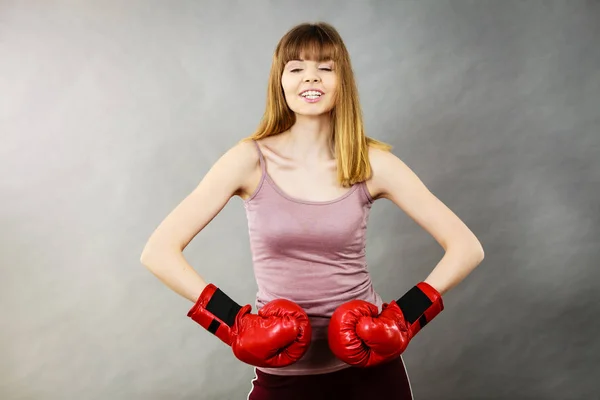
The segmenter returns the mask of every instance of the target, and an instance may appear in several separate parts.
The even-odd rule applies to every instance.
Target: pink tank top
[[[349,367],[331,353],[327,340],[327,329],[330,317],[338,306],[353,299],[361,299],[371,302],[381,310],[382,301],[372,284],[366,261],[366,230],[369,213],[373,202],[364,182],[353,185],[345,194],[335,200],[318,202],[295,199],[284,193],[270,177],[266,169],[265,160],[258,144],[254,142],[259,153],[262,177],[256,190],[244,203],[248,221],[250,242],[255,276],[258,287],[255,306],[257,310],[270,301],[279,298],[284,298],[294,301],[308,313],[313,330],[313,337],[309,349],[303,358],[290,366],[282,368],[259,368],[263,372],[279,375],[305,375],[331,372]]]

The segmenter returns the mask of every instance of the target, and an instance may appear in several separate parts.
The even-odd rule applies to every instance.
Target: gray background
[[[245,399],[254,370],[238,362],[227,348],[185,317],[191,304],[166,288],[139,263],[140,251],[154,228],[197,184],[209,167],[224,151],[254,130],[263,111],[271,54],[282,33],[298,22],[325,20],[337,26],[351,52],[369,134],[395,145],[394,152],[411,166],[434,193],[466,222],[481,240],[487,255],[481,266],[445,297],[446,310],[415,339],[404,355],[417,399],[598,399],[598,314],[600,207],[600,1],[413,1],[409,2],[153,1],[0,1],[0,299],[2,307],[0,347],[0,399]],[[368,257],[375,285],[384,298],[394,299],[426,276],[443,254],[440,246],[389,201],[375,204],[370,222]],[[185,256],[206,280],[216,282],[241,303],[253,303],[255,291],[244,210],[237,198],[186,248]]]

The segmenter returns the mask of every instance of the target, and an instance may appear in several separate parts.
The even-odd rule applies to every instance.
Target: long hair
[[[369,146],[389,151],[392,146],[366,136],[357,88],[347,48],[337,30],[329,24],[321,22],[313,24],[306,23],[295,26],[284,35],[277,45],[273,56],[268,85],[266,107],[263,117],[256,131],[244,140],[257,140],[284,132],[292,127],[296,120],[294,112],[287,106],[281,82],[281,78],[285,65],[291,60],[299,59],[303,56],[308,59],[319,61],[332,60],[335,64],[338,81],[337,93],[331,114],[332,130],[332,146],[337,163],[337,180],[344,188],[369,179],[372,173],[368,153]]]

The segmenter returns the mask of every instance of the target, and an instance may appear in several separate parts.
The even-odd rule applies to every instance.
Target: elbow
[[[451,251],[453,253],[462,255],[462,257],[467,257],[471,261],[477,266],[484,260],[485,256],[485,252],[481,243],[474,235],[470,235],[462,240],[457,240],[453,243],[448,246],[447,251]]]
[[[471,255],[471,256],[478,264],[485,258],[485,253],[482,245],[478,238],[472,232],[468,232],[470,233],[466,235],[460,241],[461,244],[457,247],[463,248],[461,249]]]
[[[144,246],[140,255],[140,262],[143,266],[147,267],[149,256],[150,258],[150,242],[147,242]]]
[[[144,249],[141,254],[140,257],[140,261],[141,265],[145,267],[145,268],[149,268],[150,262],[150,254]]]
[[[161,262],[160,260],[162,256],[160,255],[154,250],[151,252],[144,250],[140,256],[140,262],[143,267],[148,271],[155,275],[159,274],[162,266],[164,266],[164,262]]]
[[[476,258],[477,265],[481,264],[483,261],[485,257],[485,253],[482,247],[479,252],[477,254],[477,260]]]
[[[157,244],[159,243],[148,242],[142,251],[140,257],[140,262],[143,266],[152,271],[159,269],[166,265],[172,263],[173,257],[182,252],[176,245]]]
[[[479,240],[475,238],[473,243],[471,246],[474,256],[477,265],[478,265],[484,260],[485,256],[485,252],[482,245]]]
[[[143,252],[142,253],[140,256],[140,261],[141,265],[142,265],[147,268],[148,266],[148,257],[147,253]]]
[[[151,246],[149,241],[143,249],[140,256],[140,263],[148,269],[151,269],[151,265],[153,265],[158,257],[160,252],[156,246]]]

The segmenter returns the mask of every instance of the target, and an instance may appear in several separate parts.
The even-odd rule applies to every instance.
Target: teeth
[[[304,92],[300,95],[306,98],[313,99],[317,98],[321,96],[321,93],[316,91],[308,91]]]

